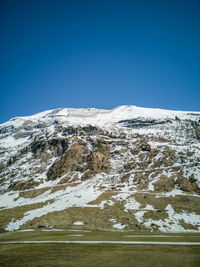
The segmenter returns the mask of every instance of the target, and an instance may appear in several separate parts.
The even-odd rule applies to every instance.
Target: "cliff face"
[[[78,229],[118,229],[142,231],[200,231],[200,113],[139,108],[134,106],[124,106],[109,110],[83,109],[60,109],[44,112],[28,117],[15,118],[5,123],[0,125],[0,229],[11,230],[48,227]]]

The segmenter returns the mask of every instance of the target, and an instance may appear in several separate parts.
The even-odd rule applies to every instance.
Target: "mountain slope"
[[[200,112],[189,112],[142,108],[134,106],[121,106],[110,110],[86,109],[59,109],[43,112],[32,116],[15,118],[5,123],[0,125],[0,228],[8,230],[14,230],[30,228],[36,229],[46,227],[84,229],[119,229],[143,231],[200,231],[200,223]]]

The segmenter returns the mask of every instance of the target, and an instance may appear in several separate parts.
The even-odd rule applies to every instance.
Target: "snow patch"
[[[74,225],[84,225],[84,222],[80,221],[77,221],[72,224]]]
[[[124,228],[127,226],[120,223],[116,223],[118,224],[114,224],[113,227],[120,230],[124,229]]]

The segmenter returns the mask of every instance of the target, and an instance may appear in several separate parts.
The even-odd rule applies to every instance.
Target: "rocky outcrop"
[[[41,138],[41,139],[36,137],[32,144],[31,145],[31,150],[34,155],[34,156],[39,157],[48,150],[52,152],[53,155],[51,156],[60,156],[67,150],[68,146],[68,140],[66,139],[59,139],[54,138],[49,140],[47,139]]]
[[[82,147],[78,144],[73,144],[68,150],[60,159],[56,160],[52,166],[50,168],[47,174],[47,179],[50,180],[54,180],[62,176],[68,172],[70,171],[74,171],[77,169],[78,165],[82,163],[84,156],[84,151]]]
[[[16,191],[21,190],[25,190],[33,188],[39,185],[39,182],[34,181],[34,179],[30,179],[26,181],[19,181],[11,183],[9,187],[9,190],[13,190]]]
[[[47,180],[54,180],[60,177],[69,172],[79,172],[83,173],[83,180],[88,179],[92,175],[102,172],[107,172],[109,169],[109,157],[108,146],[106,146],[99,141],[98,142],[98,147],[91,151],[87,148],[87,143],[81,142],[79,139],[79,143],[74,144],[64,153],[60,159],[56,160],[50,168],[47,174]],[[68,175],[68,176],[70,180],[70,175]]]
[[[136,118],[138,119],[122,120],[118,122],[124,124],[124,126],[125,126],[129,128],[140,128],[153,126],[158,125],[164,125],[162,124],[172,123],[172,120],[152,120],[150,119],[146,120],[143,118]]]

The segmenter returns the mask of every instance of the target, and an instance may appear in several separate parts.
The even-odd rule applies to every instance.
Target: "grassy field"
[[[0,266],[97,266],[95,267],[102,266],[147,266],[154,267],[166,266],[189,267],[193,266],[200,267],[200,246],[188,246],[146,245],[90,244],[55,244],[0,244]],[[71,231],[33,231],[31,232],[17,232],[0,235],[0,241],[15,241],[58,240],[89,240],[144,241],[183,241],[200,242],[200,234],[193,233],[181,234],[142,233],[130,232],[93,232]],[[155,237],[152,235],[167,235],[167,237]],[[126,237],[133,235],[135,237]]]
[[[15,232],[11,232],[0,235],[0,241],[27,241],[58,240],[56,241],[65,240],[79,240],[86,241],[84,240],[97,241],[107,241],[105,240],[114,241],[160,241],[193,242],[200,242],[200,233],[172,233],[168,234],[162,233],[133,232],[129,231],[128,232],[124,231],[90,231],[92,232],[86,231],[72,231],[35,231]],[[159,237],[164,236],[166,237]]]

